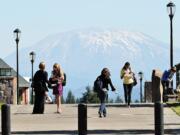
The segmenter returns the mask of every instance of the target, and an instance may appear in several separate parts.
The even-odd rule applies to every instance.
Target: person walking
[[[55,98],[57,106],[57,113],[62,113],[61,102],[61,97],[63,94],[63,88],[62,84],[64,79],[64,74],[62,69],[58,63],[55,63],[53,66],[53,70],[51,76],[49,80],[50,80],[51,85],[53,89],[53,93],[55,96]]]
[[[110,76],[110,72],[108,68],[103,68],[102,72],[101,70],[101,75],[97,77],[97,78],[94,83],[94,89],[96,89],[98,97],[100,101],[100,105],[98,113],[100,118],[102,117],[102,113],[105,118],[107,114],[106,106],[105,103],[108,96],[108,90],[109,90],[108,86],[109,84],[113,92],[114,91],[116,90],[112,83]]]
[[[161,81],[163,88],[163,101],[165,101],[164,96],[168,94],[175,94],[173,88],[172,83],[174,74],[176,73],[176,67],[173,67],[168,70],[165,70],[163,73],[161,80]]]
[[[46,84],[49,84],[48,79],[48,74],[45,70],[45,63],[43,62],[42,61],[39,65],[39,69],[35,74],[33,78],[33,84],[35,95],[35,99],[33,111],[33,114],[43,114],[44,112],[44,107],[46,92],[48,92],[48,88],[47,88]]]
[[[131,70],[130,63],[128,62],[126,62],[121,70],[120,76],[122,80],[123,79],[124,94],[125,102],[126,103],[128,107],[130,107],[131,99],[132,87],[133,89],[134,83],[133,85],[134,81],[134,74]]]

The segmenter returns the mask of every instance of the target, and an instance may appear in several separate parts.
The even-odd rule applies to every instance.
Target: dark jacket
[[[109,90],[108,85],[110,85],[110,86],[113,92],[114,90],[115,92],[115,87],[114,87],[110,78],[111,77],[107,78],[106,78],[102,75],[101,75],[97,78],[100,78],[102,80],[103,84],[103,88],[107,88],[105,89]]]
[[[33,80],[34,84],[35,92],[42,91],[48,91],[48,89],[46,83],[49,84],[48,79],[48,73],[46,71],[38,70],[35,74]]]

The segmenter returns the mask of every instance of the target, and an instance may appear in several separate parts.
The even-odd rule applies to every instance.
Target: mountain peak
[[[41,60],[45,61],[47,71],[50,73],[52,69],[52,65],[55,63],[60,63],[67,75],[68,80],[67,87],[69,89],[76,90],[83,87],[88,85],[88,84],[92,85],[95,78],[99,75],[102,68],[107,67],[110,69],[112,75],[112,79],[115,83],[115,85],[119,86],[119,74],[120,70],[126,61],[130,62],[135,73],[139,71],[143,71],[146,79],[150,79],[152,70],[156,68],[161,69],[165,69],[169,67],[169,50],[167,47],[167,45],[143,33],[139,32],[128,31],[115,29],[97,29],[86,29],[74,30],[66,32],[62,32],[57,34],[51,35],[41,40],[41,41],[30,47],[20,50],[20,69],[22,75],[26,76],[30,75],[30,68],[31,66],[29,60],[29,51],[35,51],[37,55],[36,59],[35,64],[36,69],[38,69],[38,65]],[[15,53],[6,58],[7,62],[11,63],[12,68],[16,66],[15,61]],[[174,59],[178,62],[179,58],[179,52]],[[83,88],[82,91],[74,92],[79,94],[83,92]]]

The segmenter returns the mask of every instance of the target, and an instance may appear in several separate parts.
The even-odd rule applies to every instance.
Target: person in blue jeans
[[[106,107],[106,100],[108,96],[108,90],[109,90],[108,86],[109,84],[113,92],[114,91],[116,90],[112,83],[110,76],[110,72],[108,68],[104,68],[101,72],[101,75],[99,76],[98,77],[96,80],[100,80],[102,85],[100,89],[101,90],[98,90],[97,94],[100,101],[99,113],[99,117],[102,117],[102,113],[105,118],[107,114]]]
[[[161,81],[163,88],[163,95],[170,94],[174,94],[172,83],[173,77],[176,71],[176,67],[172,67],[171,69],[167,70],[165,70],[162,76]]]

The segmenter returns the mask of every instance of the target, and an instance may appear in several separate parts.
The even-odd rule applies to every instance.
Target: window
[[[0,76],[11,76],[11,69],[0,69]]]

